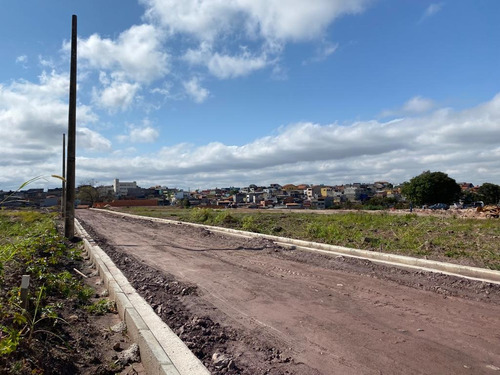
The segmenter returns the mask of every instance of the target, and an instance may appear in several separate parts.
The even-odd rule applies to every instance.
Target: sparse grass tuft
[[[116,306],[115,302],[107,299],[100,299],[94,303],[85,307],[86,310],[90,313],[94,315],[104,315],[108,313],[112,313],[116,312]]]

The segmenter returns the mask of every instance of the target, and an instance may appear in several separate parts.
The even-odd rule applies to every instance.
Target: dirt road
[[[147,219],[140,220],[117,216],[98,211],[78,210],[77,217],[161,316],[215,374],[493,374],[500,370],[500,288],[496,285],[467,281],[448,276],[406,271],[342,257],[332,257],[282,249],[265,240],[236,238],[185,225],[158,224]]]

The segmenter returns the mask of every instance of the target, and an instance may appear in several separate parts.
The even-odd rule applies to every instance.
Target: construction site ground
[[[77,218],[161,317],[214,374],[492,374],[500,370],[500,286],[451,276],[377,265],[369,261],[339,256],[330,256],[280,248],[266,239],[248,239],[219,234],[182,224],[165,224],[109,214],[104,211],[77,210]]]

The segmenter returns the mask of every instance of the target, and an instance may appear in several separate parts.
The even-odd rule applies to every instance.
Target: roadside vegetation
[[[90,305],[95,291],[75,277],[73,270],[76,261],[81,260],[80,251],[72,244],[66,243],[58,233],[55,221],[56,215],[37,211],[14,211],[0,210],[0,373],[25,374],[60,373],[59,370],[72,371],[74,359],[70,357],[72,343],[65,328],[69,324],[63,317],[62,311],[68,312],[79,307]],[[20,288],[23,274],[31,276],[25,297]]]
[[[342,246],[397,254],[457,263],[500,270],[500,226],[498,220],[479,220],[472,218],[460,218],[452,215],[440,216],[420,216],[412,213],[394,215],[386,211],[370,213],[358,211],[344,212],[331,211],[327,214],[260,210],[245,211],[236,209],[219,210],[204,208],[194,208],[186,209],[166,207],[129,207],[120,210],[135,214],[205,224],[318,242]]]

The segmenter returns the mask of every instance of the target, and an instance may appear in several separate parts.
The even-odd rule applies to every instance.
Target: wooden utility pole
[[[77,75],[77,16],[73,14],[72,19],[71,56],[69,98],[68,136],[68,144],[67,163],[65,217],[65,237],[71,240],[75,237],[74,215],[75,209],[75,171],[76,149],[76,101],[77,87],[76,83]]]
[[[61,215],[63,219],[65,218],[66,188],[66,181],[65,183],[66,175],[66,150],[65,133],[63,133],[63,138],[62,159],[62,175],[63,179],[62,184],[61,207]]]

